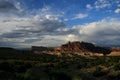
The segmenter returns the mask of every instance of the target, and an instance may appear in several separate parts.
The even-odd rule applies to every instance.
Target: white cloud
[[[5,12],[0,13],[0,42],[1,46],[5,46],[20,47],[27,47],[32,45],[58,45],[57,43],[65,42],[64,41],[65,36],[59,35],[61,34],[65,34],[61,32],[67,32],[65,31],[68,29],[65,29],[66,27],[65,23],[60,20],[59,18],[62,17],[63,13],[63,12],[59,14],[54,13],[51,11],[51,7],[47,6],[46,6],[41,9],[37,11],[34,12],[34,10],[30,12],[32,13],[27,12],[25,12],[30,14],[25,15],[27,14],[22,15],[22,16],[17,14],[17,13],[9,12],[3,11]],[[14,4],[10,2],[10,3],[12,6],[11,10],[12,8],[18,9],[18,12],[24,10],[21,6],[21,3],[17,2],[14,2],[17,4]],[[6,3],[8,2],[5,2],[5,5],[9,6]],[[3,3],[0,3],[0,7],[2,4]],[[59,31],[57,30],[62,30],[64,31]],[[35,15],[31,15],[31,13],[33,14]],[[61,39],[58,38],[61,37]],[[3,1],[5,0],[1,0]],[[9,14],[11,15],[8,15]],[[48,42],[50,43],[47,43]],[[56,44],[55,43],[56,41]],[[40,44],[37,44],[38,43]]]
[[[32,17],[31,18],[27,17],[22,18],[18,17],[13,18],[13,17],[8,20],[4,21],[3,19],[0,19],[0,36],[1,40],[0,41],[1,45],[11,46],[26,47],[33,45],[44,46],[59,46],[59,45],[68,41],[73,41],[77,40],[84,41],[92,42],[98,44],[111,45],[119,44],[120,34],[120,25],[119,20],[113,19],[109,19],[103,20],[96,22],[89,23],[84,25],[73,26],[72,28],[67,28],[64,23],[59,21],[60,20],[46,18],[46,16],[41,16],[37,15]],[[8,44],[10,43],[15,43],[13,44]],[[2,27],[3,26],[5,27]]]
[[[114,11],[116,13],[120,13],[120,8],[119,8]]]
[[[67,21],[79,19],[83,19],[89,16],[87,15],[89,14],[85,14],[79,13],[80,14],[76,14],[72,17],[68,18],[64,18],[63,21]]]
[[[79,38],[85,41],[92,42],[97,43],[95,44],[109,45],[113,45],[117,44],[120,45],[120,40],[119,42],[120,36],[119,37],[120,33],[119,31],[120,29],[119,25],[120,26],[119,20],[110,19],[112,20],[105,19],[107,20],[102,20],[97,22],[93,22],[88,24],[76,26],[74,28],[78,30],[79,30],[79,36],[80,36]]]
[[[93,7],[89,4],[87,4],[86,7],[88,9],[93,9]]]
[[[59,20],[57,16],[56,18],[56,15],[52,15],[48,14],[49,15],[45,15],[46,19],[53,20]]]
[[[88,17],[88,14],[84,14],[81,13],[77,14],[76,14],[74,18],[73,17],[73,21],[75,19],[82,19]]]
[[[65,18],[64,21],[69,21],[69,19]]]
[[[120,7],[120,4],[118,4],[118,7]]]
[[[40,42],[42,43],[38,45],[41,45],[46,42],[48,41],[49,42],[49,41],[53,42],[56,41],[56,42],[58,41],[60,40],[62,43],[63,40],[64,42],[63,38],[61,41],[59,38],[59,40],[57,40],[58,36],[53,40],[52,36],[60,35],[56,33],[58,32],[62,33],[61,32],[56,30],[60,29],[64,28],[63,29],[67,26],[58,18],[59,16],[60,15],[55,15],[51,13],[47,12],[49,13],[46,12],[45,14],[39,14],[39,13],[35,15],[24,15],[21,17],[18,16],[20,15],[13,15],[15,14],[8,16],[5,15],[7,14],[0,15],[0,38],[1,38],[0,42],[1,46],[5,46],[20,47],[30,47],[30,45],[33,45]],[[54,45],[58,45],[59,44],[50,43],[48,43],[49,45],[54,44]],[[46,36],[44,35],[50,35],[50,37]],[[37,37],[36,39],[33,37]],[[9,44],[12,43],[14,44]],[[48,44],[43,44],[46,45]]]
[[[46,12],[52,9],[51,8],[50,6],[44,6],[41,10],[41,12]]]
[[[97,0],[95,3],[95,7],[96,9],[100,9],[108,7],[112,7],[110,6],[112,5],[109,0]]]
[[[70,41],[76,41],[80,40],[77,35],[69,33],[70,34],[66,35],[65,41],[67,42]]]

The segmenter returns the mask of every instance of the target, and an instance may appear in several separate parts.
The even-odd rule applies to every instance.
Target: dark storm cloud
[[[16,48],[19,47],[15,45],[19,44],[13,40],[12,42],[6,41],[2,39],[4,38],[1,38],[0,41],[0,47],[12,47]]]
[[[12,43],[12,41],[14,42],[16,41],[16,43],[13,44],[17,44],[15,45],[19,44],[20,41],[21,44],[25,43],[23,44],[28,44],[41,41],[45,41],[43,40],[47,38],[52,39],[51,37],[46,37],[46,35],[53,36],[58,36],[64,34],[64,33],[66,34],[69,32],[63,31],[57,31],[57,30],[62,28],[63,30],[66,26],[65,23],[58,20],[50,20],[45,18],[41,20],[36,21],[33,17],[32,21],[31,22],[31,18],[25,18],[21,20],[17,19],[19,20],[15,20],[11,21],[13,20],[7,21],[8,24],[9,22],[12,23],[19,24],[20,22],[20,25],[18,25],[14,28],[16,29],[14,29],[9,32],[2,33],[0,36],[3,40],[5,43],[7,39],[7,43]],[[17,41],[15,40],[17,39]],[[21,41],[22,39],[22,43]]]
[[[27,39],[23,42],[25,43],[29,43],[28,44],[35,42],[40,41],[44,38],[42,35],[41,37],[37,38],[39,37],[35,38]]]
[[[8,11],[12,10],[16,11],[17,9],[14,4],[13,1],[14,0],[0,0],[0,11]]]
[[[16,32],[12,32],[10,33],[5,33],[0,37],[9,38],[18,38],[26,36],[24,35],[26,34]]]

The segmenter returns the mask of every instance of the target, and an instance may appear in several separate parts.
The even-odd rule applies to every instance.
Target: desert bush
[[[0,71],[0,80],[12,80],[15,76],[15,74],[10,72],[2,71]]]
[[[24,73],[16,73],[14,77],[14,80],[25,80],[24,75]]]
[[[93,76],[98,77],[99,77],[107,75],[108,71],[104,70],[103,69],[101,66],[97,66],[95,71],[93,72]]]
[[[24,80],[34,80],[34,75],[32,75],[32,69],[28,69],[25,73],[24,76]],[[36,74],[36,73],[35,72],[35,74]],[[37,79],[36,78],[36,80],[37,80]]]
[[[115,64],[113,68],[115,69],[113,70],[120,70],[120,63],[116,63],[118,64]]]
[[[120,71],[111,71],[108,75],[108,79],[116,80],[120,80]]]
[[[72,80],[72,79],[67,73],[60,71],[53,71],[49,73],[49,79],[52,80]]]
[[[25,65],[17,65],[16,67],[15,65],[16,72],[21,73],[22,73],[26,72],[27,68]]]
[[[0,63],[0,70],[8,72],[14,72],[14,65],[11,63],[4,61]]]
[[[25,80],[49,80],[48,72],[44,72],[44,68],[40,67],[33,67],[35,68],[31,68],[26,71],[24,77]]]

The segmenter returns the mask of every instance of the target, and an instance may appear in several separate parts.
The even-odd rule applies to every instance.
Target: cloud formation
[[[88,9],[93,9],[93,7],[89,4],[87,4],[86,7]]]
[[[111,5],[110,0],[97,0],[95,3],[95,8],[98,9],[102,8],[111,7]]]
[[[115,13],[120,13],[120,8],[119,8],[115,10]]]
[[[86,19],[91,16],[90,15],[89,13],[81,12],[79,11],[74,14],[70,15],[70,17],[62,17],[65,16],[65,12],[57,13],[52,11],[50,6],[45,6],[39,9],[31,11],[25,12],[27,14],[22,15],[18,14],[21,10],[25,10],[21,8],[21,5],[18,1],[18,3],[14,0],[0,0],[0,24],[0,46],[19,47],[29,47],[33,45],[42,46],[58,46],[68,41],[75,41],[75,40],[91,42],[96,44],[99,45],[116,45],[116,44],[120,45],[120,31],[120,20],[115,18],[104,18],[96,21],[92,21],[87,23],[76,25],[69,27],[66,22],[69,21],[69,20],[74,21],[79,20],[79,22],[82,22],[83,19]],[[94,4],[86,4],[85,8],[86,7],[88,11],[95,9],[101,9],[111,7],[112,4],[107,1],[109,0],[98,0],[94,2],[96,3]],[[119,9],[118,7],[115,11],[115,13],[119,13]],[[8,14],[13,14],[11,15],[6,15]],[[66,21],[65,23],[64,21],[65,19]]]
[[[14,0],[0,0],[0,10],[16,10],[18,9],[14,6],[13,1]]]
[[[74,18],[73,17],[73,21],[75,19],[82,19],[88,17],[88,14],[84,14],[78,13],[80,14],[76,14]]]
[[[21,3],[16,0],[0,0],[0,16],[4,17],[8,17],[16,15],[20,15],[18,16],[23,15],[25,14],[24,9],[23,10],[20,4]]]
[[[95,10],[99,11],[100,10],[105,10],[103,11],[107,10],[105,11],[111,13],[112,12],[119,13],[120,3],[120,1],[118,0],[112,1],[114,0],[97,0],[93,3],[95,4],[86,4],[86,8],[90,10]],[[115,10],[113,9],[112,8],[112,7],[117,8]]]
[[[66,27],[65,23],[58,19],[57,18],[57,17],[53,15],[47,14],[48,15],[40,16],[42,15],[37,15],[30,17],[23,18],[14,16],[11,17],[13,18],[10,17],[4,20],[5,19],[1,19],[0,22],[1,27],[0,28],[0,38],[1,38],[0,42],[15,43],[16,41],[17,45],[19,44],[25,46],[26,43],[29,46],[30,43],[33,43],[38,41],[39,43],[41,40],[45,41],[47,40],[46,38],[47,35],[51,35],[51,39],[50,37],[47,38],[49,38],[48,40],[52,40],[53,39],[52,36],[57,34],[58,32],[59,34],[62,33],[58,30],[64,29]],[[44,38],[45,40],[43,40]],[[42,43],[44,43],[43,41]]]
[[[119,44],[120,43],[119,38],[120,40],[120,31],[119,33],[120,27],[119,28],[120,25],[119,20],[113,20],[115,19],[111,20],[113,19],[110,20],[106,19],[108,20],[103,20],[96,22],[90,23],[85,25],[75,26],[76,29],[79,29],[80,38],[84,40],[85,41],[92,42],[100,45],[101,43],[103,45],[104,42],[104,45],[112,45]]]
[[[67,28],[65,24],[66,23],[64,23],[60,21],[55,19],[55,20],[44,17],[37,19],[39,18],[35,16],[32,18],[25,18],[23,19],[19,18],[15,20],[14,19],[14,24],[12,24],[8,27],[10,27],[15,24],[18,25],[12,30],[8,31],[4,31],[4,33],[1,33],[0,37],[1,37],[0,43],[5,43],[5,41],[7,46],[10,42],[10,46],[12,45],[11,43],[14,43],[13,47],[15,45],[19,47],[21,46],[23,47],[27,47],[32,45],[53,46],[57,46],[68,41],[76,41],[74,40],[86,41],[94,43],[98,45],[103,45],[104,42],[104,45],[112,45],[119,44],[120,34],[119,29],[120,31],[120,25],[119,20],[113,19],[104,19],[100,21],[96,22],[94,22],[82,25],[77,25],[70,28]],[[19,20],[19,24],[17,23]],[[8,21],[7,23],[9,23]],[[2,32],[2,29],[1,30]]]

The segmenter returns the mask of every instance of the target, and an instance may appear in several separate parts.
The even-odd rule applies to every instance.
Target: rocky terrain
[[[72,56],[79,55],[83,56],[88,55],[90,56],[95,55],[106,55],[111,53],[111,49],[106,47],[95,46],[94,44],[90,43],[77,41],[71,42],[69,41],[68,43],[64,44],[62,44],[62,45],[58,47],[53,47],[55,48],[51,47],[43,47],[39,46],[41,47],[33,46],[32,46],[31,50],[35,53],[40,53],[44,51],[45,52],[45,51],[49,51],[49,53],[47,52],[45,53],[57,55],[60,56],[64,56],[62,55],[67,56]]]
[[[113,47],[111,50],[114,52],[120,52],[120,47]]]

